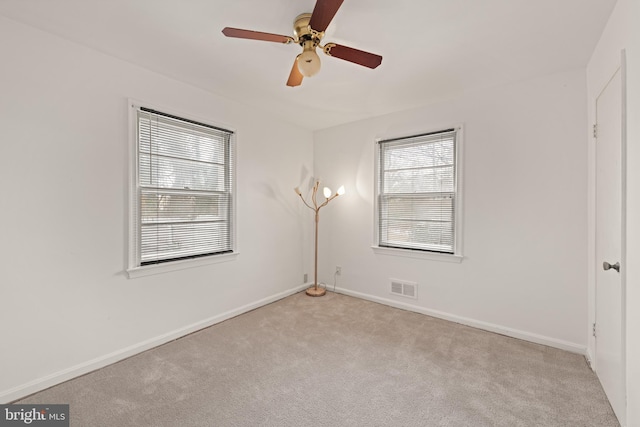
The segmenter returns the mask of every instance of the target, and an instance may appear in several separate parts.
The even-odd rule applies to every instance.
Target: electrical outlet
[[[307,283],[308,279],[308,275],[306,272],[304,275],[303,283]]]
[[[336,266],[335,274],[337,275],[341,275],[341,266]]]

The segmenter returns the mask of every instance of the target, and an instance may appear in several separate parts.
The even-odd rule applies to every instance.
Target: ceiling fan
[[[342,4],[344,0],[317,0],[312,13],[304,13],[295,18],[293,26],[294,37],[269,33],[226,27],[222,30],[223,34],[228,37],[267,41],[288,44],[292,43],[299,44],[304,51],[296,57],[286,86],[294,87],[301,84],[304,77],[310,77],[318,73],[321,66],[320,59],[316,52],[316,48],[320,47],[325,54],[373,69],[381,64],[382,56],[341,45],[334,43],[328,43],[321,47],[320,43],[328,26]]]

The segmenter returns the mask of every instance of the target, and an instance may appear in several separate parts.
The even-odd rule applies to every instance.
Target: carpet
[[[299,293],[81,377],[40,392],[16,403],[70,403],[71,426],[85,427],[100,426],[421,426],[619,426],[597,378],[587,365],[583,356],[355,298],[329,292],[322,298],[312,298]]]

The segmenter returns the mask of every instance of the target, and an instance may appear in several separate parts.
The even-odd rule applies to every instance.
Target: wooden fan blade
[[[373,69],[377,68],[382,63],[382,56],[378,55],[341,45],[332,43],[325,45],[324,52],[328,55],[367,67]]]
[[[234,28],[229,27],[225,27],[222,32],[225,36],[230,37],[247,39],[260,40],[264,41],[285,43],[285,44],[293,42],[293,38],[288,36],[281,35],[254,31]]]
[[[324,32],[327,28],[343,2],[343,0],[317,0],[316,4],[312,13],[309,24],[312,29],[319,32]]]
[[[298,68],[297,60],[296,56],[288,81],[287,82],[287,86],[293,87],[301,85],[304,76],[301,73]]]

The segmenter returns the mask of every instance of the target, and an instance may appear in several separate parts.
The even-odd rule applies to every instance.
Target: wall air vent
[[[396,295],[414,299],[417,299],[417,283],[394,279],[391,279],[390,289],[390,293]]]

